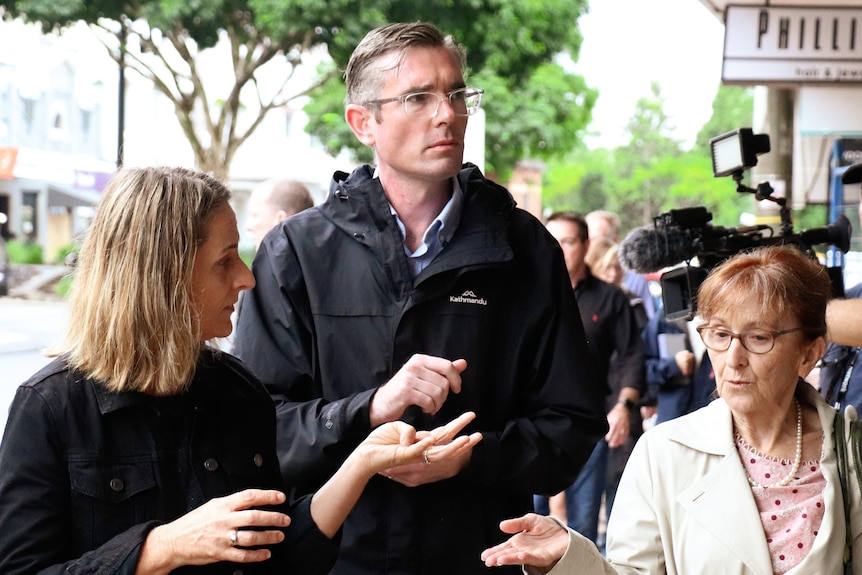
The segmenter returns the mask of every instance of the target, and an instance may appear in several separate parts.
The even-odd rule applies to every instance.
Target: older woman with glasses
[[[862,573],[862,561],[846,566],[847,551],[862,558],[862,519],[858,483],[852,469],[842,490],[832,429],[837,414],[804,379],[825,350],[826,308],[832,290],[824,268],[800,251],[786,247],[767,247],[732,257],[713,270],[700,288],[697,305],[705,323],[698,328],[713,364],[720,398],[698,411],[658,426],[645,434],[636,447],[623,476],[608,527],[607,560],[577,534],[566,531],[550,518],[532,514],[502,523],[501,529],[516,536],[482,554],[488,566],[525,563],[554,574],[581,573],[719,573]],[[846,525],[844,495],[849,499],[851,526]]]

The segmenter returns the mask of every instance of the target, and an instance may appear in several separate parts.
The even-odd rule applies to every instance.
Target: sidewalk
[[[64,300],[56,293],[55,286],[58,280],[70,272],[68,267],[53,265],[13,265],[9,295],[5,297],[0,297],[0,354],[4,354],[39,351],[48,344],[54,343],[60,332],[61,326],[65,324],[66,308]]]
[[[71,272],[71,268],[61,265],[19,265],[13,264],[11,268],[9,293],[8,297],[26,299],[49,300],[57,300],[61,299],[54,288],[57,281]]]

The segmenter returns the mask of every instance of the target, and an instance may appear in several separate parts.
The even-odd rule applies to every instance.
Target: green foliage
[[[346,90],[343,81],[336,77],[331,77],[328,82],[311,93],[311,101],[303,108],[309,118],[305,130],[316,137],[330,155],[336,156],[344,149],[348,149],[357,161],[369,163],[373,161],[373,151],[359,142],[354,135],[344,118],[344,102]]]
[[[557,63],[547,63],[536,68],[520,90],[514,91],[506,80],[488,71],[479,72],[475,78],[475,83],[486,90],[483,107],[486,111],[486,154],[487,170],[503,178],[509,169],[520,159],[529,158],[548,160],[563,155],[581,142],[587,126],[592,118],[592,113],[598,94],[596,90],[588,88],[582,77],[568,74]]]
[[[80,245],[73,243],[68,243],[58,249],[57,253],[52,263],[59,264],[63,264],[67,261],[66,259],[70,254],[79,252],[80,248]]]
[[[367,30],[386,22],[425,20],[434,22],[445,33],[452,34],[467,50],[469,68],[475,72],[467,75],[467,84],[485,89],[482,107],[486,112],[486,169],[503,180],[517,161],[523,159],[549,159],[563,155],[580,142],[590,121],[598,92],[589,88],[582,77],[568,72],[553,60],[564,51],[576,58],[582,39],[575,22],[586,10],[586,1],[464,0],[460,2],[436,0],[420,3],[392,0],[385,11],[386,20],[368,23],[363,29]],[[358,161],[370,162],[373,158],[372,152],[357,141],[343,119],[343,79],[332,77],[328,83],[313,93],[313,100],[304,108],[310,119],[306,130],[324,144],[331,155],[348,148]],[[351,43],[340,36],[339,45],[328,47],[338,69],[344,68],[359,36]]]
[[[710,153],[709,140],[714,137],[735,129],[745,127],[751,127],[753,118],[753,88],[749,87],[729,86],[720,86],[712,107],[713,112],[711,118],[698,133],[694,148],[709,157]]]
[[[7,250],[9,257],[10,263],[17,264],[44,264],[42,246],[31,242],[25,242],[18,240],[11,240],[7,242]]]
[[[56,293],[63,298],[67,297],[71,289],[74,279],[74,277],[71,273],[62,277],[57,283],[55,289]]]
[[[518,159],[550,158],[564,154],[580,139],[589,120],[596,97],[580,76],[567,72],[553,62],[561,52],[576,60],[582,40],[576,21],[587,11],[587,0],[376,0],[140,0],[131,3],[97,0],[0,0],[0,14],[43,23],[45,29],[59,29],[81,19],[114,35],[114,42],[104,41],[110,55],[119,63],[123,36],[127,34],[125,65],[153,82],[153,86],[173,103],[178,121],[195,154],[197,167],[225,180],[237,150],[269,111],[311,91],[314,97],[306,109],[312,119],[307,130],[335,154],[345,148],[354,151],[358,159],[368,161],[372,152],[362,149],[343,121],[343,86],[339,77],[354,47],[369,30],[389,22],[426,20],[434,23],[467,47],[469,67],[477,71],[475,82],[487,90],[488,125],[486,158],[490,169],[504,175]],[[222,37],[231,44],[231,61],[225,73],[236,80],[227,92],[217,93],[198,73],[197,61],[201,50],[211,47]],[[287,82],[309,53],[317,47],[326,47],[335,65],[319,70],[317,82],[293,88]],[[283,89],[274,94],[263,93],[254,76],[270,61],[285,61],[292,67]],[[250,111],[248,97],[260,105]],[[237,123],[241,111],[247,120]]]
[[[612,175],[614,169],[612,153],[604,149],[590,150],[580,146],[564,158],[550,161],[543,177],[543,206],[546,213],[555,211],[574,210],[585,214],[596,209],[605,209],[609,204],[609,190],[607,181]]]
[[[245,264],[250,268],[251,268],[254,258],[255,254],[255,250],[252,248],[241,248],[239,252],[240,257]]]
[[[754,210],[752,197],[737,193],[735,184],[730,178],[713,178],[708,141],[713,136],[750,123],[752,105],[750,89],[721,87],[713,104],[714,115],[701,131],[696,145],[689,151],[683,150],[680,142],[673,137],[674,127],[670,125],[659,85],[654,83],[649,95],[639,99],[628,125],[629,143],[612,150],[593,150],[577,149],[563,159],[549,162],[543,189],[543,204],[547,210],[574,209],[584,213],[597,209],[607,209],[620,214],[623,226],[622,235],[635,227],[652,224],[654,217],[671,209],[704,206],[713,214],[712,225],[736,227],[743,212]]]
[[[808,205],[801,209],[797,210],[793,210],[792,215],[795,231],[799,231],[807,229],[820,227],[833,222],[828,222],[828,206],[824,204],[818,205]]]

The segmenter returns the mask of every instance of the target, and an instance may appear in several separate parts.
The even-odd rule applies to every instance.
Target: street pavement
[[[9,405],[18,386],[52,359],[43,353],[48,348],[59,343],[65,331],[68,315],[67,305],[65,301],[34,300],[0,296],[0,429],[5,429]]]

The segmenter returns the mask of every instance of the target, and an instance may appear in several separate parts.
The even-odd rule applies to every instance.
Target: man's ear
[[[282,221],[288,217],[289,217],[289,214],[284,210],[277,210],[274,215],[274,225],[281,222]]]
[[[372,112],[365,107],[354,104],[351,104],[346,107],[345,114],[345,118],[347,123],[359,141],[363,144],[369,147],[373,147],[375,142],[373,131],[371,129],[371,123],[375,121]]]

